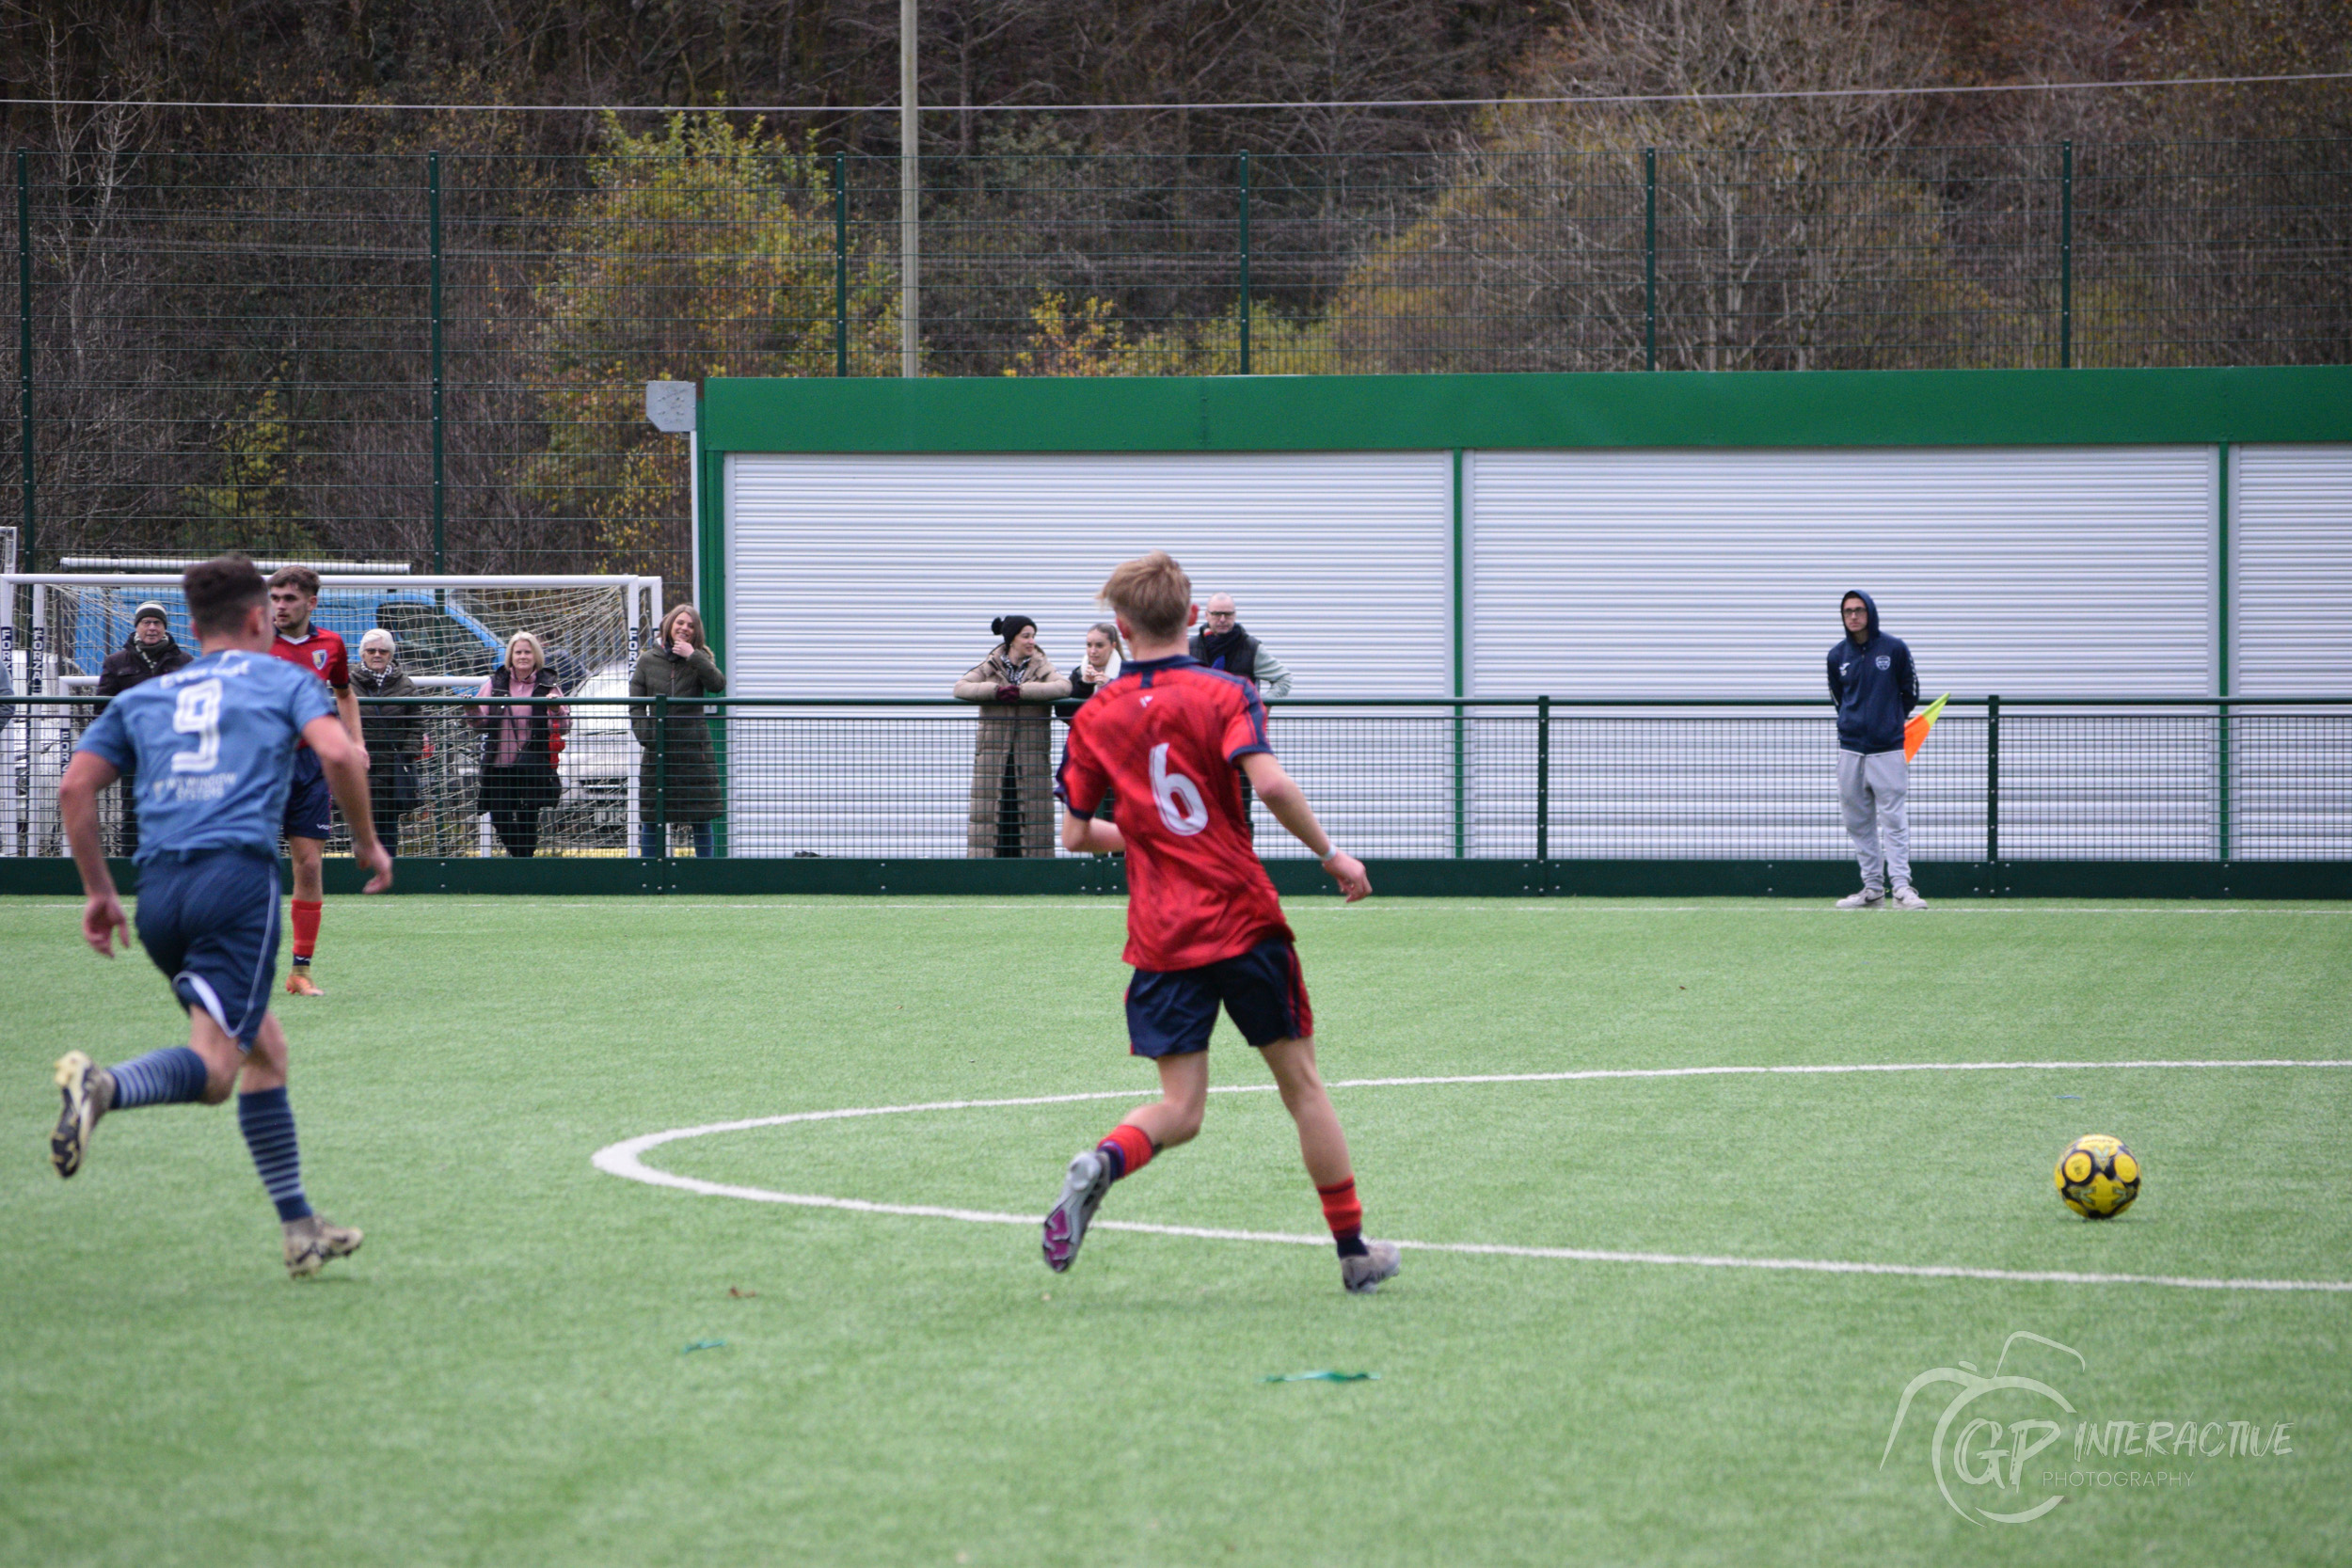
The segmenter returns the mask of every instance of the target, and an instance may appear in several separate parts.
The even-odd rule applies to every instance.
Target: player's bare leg
[[[323,865],[324,841],[290,834],[286,841],[293,870],[292,924],[294,935],[292,967],[284,990],[291,995],[324,996],[310,976],[310,967],[323,909]]]
[[[1304,1165],[1315,1185],[1340,1253],[1343,1287],[1351,1292],[1367,1293],[1399,1271],[1399,1250],[1393,1242],[1368,1242],[1361,1237],[1361,1208],[1357,1194],[1345,1136],[1316,1067],[1311,1037],[1278,1040],[1262,1051],[1296,1129]]]
[[[1059,1198],[1044,1222],[1041,1246],[1048,1267],[1064,1273],[1073,1263],[1095,1212],[1115,1181],[1140,1169],[1161,1149],[1188,1142],[1199,1133],[1203,1118],[1208,1079],[1205,1051],[1158,1058],[1163,1098],[1134,1110],[1095,1148],[1080,1152],[1071,1161]]]

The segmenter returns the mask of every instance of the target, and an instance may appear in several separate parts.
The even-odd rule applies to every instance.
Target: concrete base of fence
[[[528,860],[499,858],[401,859],[395,892],[559,895],[1120,895],[1126,890],[1120,863],[1103,860],[644,859],[549,857]],[[1831,899],[1854,890],[1859,879],[1851,861],[1634,860],[1388,860],[1369,863],[1375,888],[1383,896],[1773,896]],[[1918,889],[1929,898],[2020,897],[2352,899],[2352,862],[2141,862],[2020,861],[1993,863],[1916,863]],[[0,859],[0,895],[77,895],[72,863],[61,858]],[[1267,862],[1275,885],[1285,897],[1337,896],[1331,881],[1308,861]],[[349,859],[328,858],[325,884],[330,895],[357,895],[362,879]],[[119,859],[112,863],[119,887],[135,892],[135,867]]]

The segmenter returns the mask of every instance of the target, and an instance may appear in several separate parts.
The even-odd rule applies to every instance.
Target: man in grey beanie
[[[156,677],[175,672],[193,660],[170,635],[167,612],[160,602],[151,600],[140,604],[135,612],[133,632],[122,648],[105,657],[96,692],[101,697],[112,697]],[[126,770],[120,780],[121,820],[119,854],[126,857],[135,856],[140,839],[135,805],[135,775]]]

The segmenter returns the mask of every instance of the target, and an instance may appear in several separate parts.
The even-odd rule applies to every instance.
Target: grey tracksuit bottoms
[[[1878,893],[1911,885],[1907,811],[1908,764],[1901,750],[1864,754],[1841,749],[1838,753],[1838,781],[1843,820],[1856,851],[1865,888]]]

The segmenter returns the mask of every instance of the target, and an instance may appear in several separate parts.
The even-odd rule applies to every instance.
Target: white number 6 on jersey
[[[196,683],[179,691],[173,720],[174,731],[199,736],[196,750],[177,752],[172,757],[172,770],[177,773],[214,771],[219,756],[219,717],[223,688],[216,677]]]
[[[1187,837],[1200,832],[1208,825],[1209,814],[1199,785],[1184,773],[1170,770],[1168,765],[1169,743],[1154,744],[1150,752],[1150,776],[1154,798],[1164,823],[1172,832]]]

